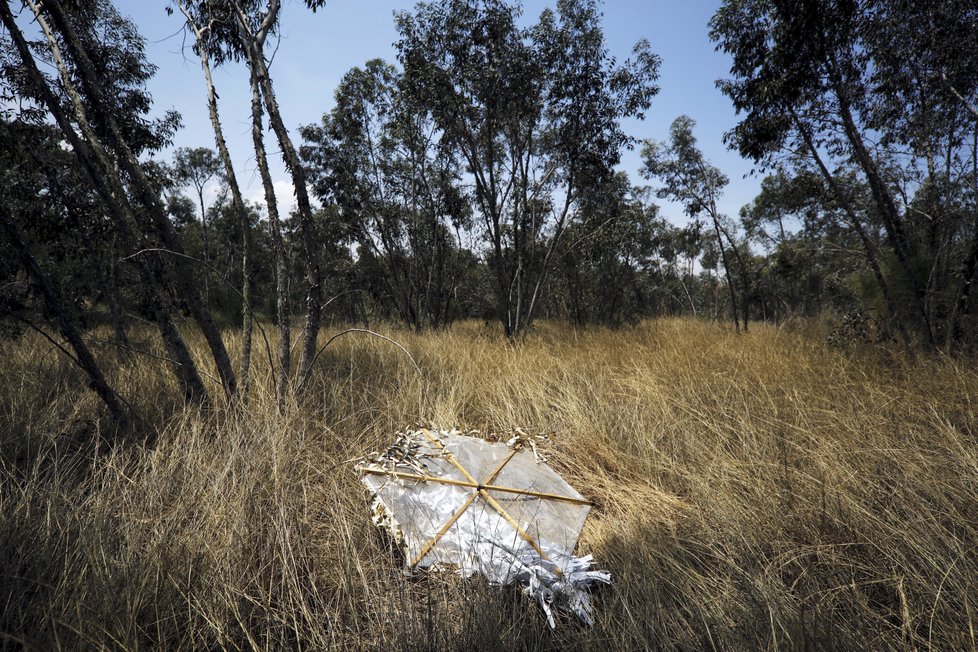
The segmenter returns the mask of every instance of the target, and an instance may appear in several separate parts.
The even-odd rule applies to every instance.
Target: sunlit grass
[[[975,433],[978,371],[972,364],[943,358],[910,360],[883,349],[841,350],[826,347],[819,337],[757,324],[747,336],[704,322],[670,318],[615,332],[545,324],[516,344],[475,322],[428,334],[382,329],[409,351],[423,373],[396,346],[365,334],[345,334],[323,353],[303,399],[277,412],[261,338],[256,337],[254,389],[246,408],[183,408],[163,363],[145,356],[126,360],[107,348],[98,352],[112,382],[145,419],[136,436],[113,440],[96,399],[72,368],[39,339],[0,343],[3,445],[0,454],[0,640],[30,648],[229,648],[582,649],[701,648],[734,649],[973,648],[978,570],[978,449]],[[596,626],[588,630],[567,619],[552,633],[538,609],[512,589],[500,591],[444,573],[405,580],[398,559],[372,525],[352,460],[387,445],[395,431],[420,422],[436,426],[549,433],[541,450],[568,481],[596,502],[579,546],[613,574],[613,585],[596,593]],[[149,332],[137,334],[146,348],[155,344]]]

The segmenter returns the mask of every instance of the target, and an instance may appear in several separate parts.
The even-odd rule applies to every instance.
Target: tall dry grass
[[[423,371],[388,342],[360,334],[344,335],[325,351],[303,401],[277,413],[267,367],[258,367],[247,410],[183,408],[158,361],[120,358],[107,349],[100,354],[111,378],[144,418],[137,435],[115,439],[77,373],[39,341],[0,342],[3,440],[0,463],[0,647],[38,649],[299,649],[975,649],[978,575],[978,460],[975,429],[978,367],[949,359],[908,360],[884,350],[830,350],[816,337],[758,325],[740,337],[717,325],[676,319],[655,321],[619,332],[544,325],[516,345],[473,323],[426,335],[384,330],[408,349]],[[385,446],[395,431],[420,421],[437,426],[553,433],[544,448],[553,466],[596,503],[579,545],[613,573],[614,584],[596,594],[596,625],[589,630],[567,619],[552,633],[537,609],[514,590],[498,590],[442,572],[405,580],[397,558],[371,524],[352,459]]]

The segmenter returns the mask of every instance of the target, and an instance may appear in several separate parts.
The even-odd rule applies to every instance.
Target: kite
[[[489,441],[457,432],[421,430],[402,433],[387,452],[373,455],[361,468],[362,480],[373,496],[374,523],[389,533],[403,553],[406,573],[436,565],[456,566],[465,577],[481,572],[493,585],[517,584],[540,603],[551,627],[555,627],[554,606],[574,613],[589,625],[593,623],[588,587],[596,583],[610,583],[609,572],[590,570],[592,556],[576,557],[573,552],[592,504],[540,459],[527,437],[516,437],[507,443]]]

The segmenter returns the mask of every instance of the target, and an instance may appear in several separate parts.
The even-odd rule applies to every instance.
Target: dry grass
[[[757,325],[747,337],[695,321],[661,320],[620,332],[544,326],[515,346],[473,323],[428,335],[385,330],[409,350],[425,372],[422,380],[404,353],[376,338],[348,334],[326,350],[303,402],[277,415],[262,367],[247,411],[183,409],[157,362],[144,358],[125,361],[100,352],[114,382],[145,416],[144,441],[109,444],[95,399],[72,370],[40,341],[0,342],[0,385],[3,389],[0,462],[0,647],[54,648],[411,649],[974,649],[978,603],[978,442],[975,435],[978,368],[948,359],[908,361],[882,350],[838,352],[813,337]],[[614,584],[596,594],[596,626],[588,630],[567,619],[552,633],[539,612],[514,591],[500,591],[444,573],[405,580],[392,553],[371,525],[351,459],[385,446],[393,432],[420,421],[446,427],[552,432],[550,462],[597,503],[579,545],[614,574]]]

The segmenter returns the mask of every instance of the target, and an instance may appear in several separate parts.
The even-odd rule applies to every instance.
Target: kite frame
[[[421,429],[427,439],[441,451],[444,458],[458,470],[466,480],[460,480],[429,475],[421,473],[411,473],[368,466],[363,468],[364,473],[389,476],[425,482],[433,482],[476,489],[453,515],[423,547],[411,562],[412,567],[417,566],[472,504],[480,496],[544,559],[553,562],[536,541],[519,524],[488,491],[496,491],[582,505],[593,506],[591,501],[574,497],[503,486],[492,484],[498,475],[521,449],[514,446],[507,456],[487,478],[484,482],[478,482],[438,438],[426,429]],[[558,565],[554,563],[554,571],[559,575],[563,575]]]

